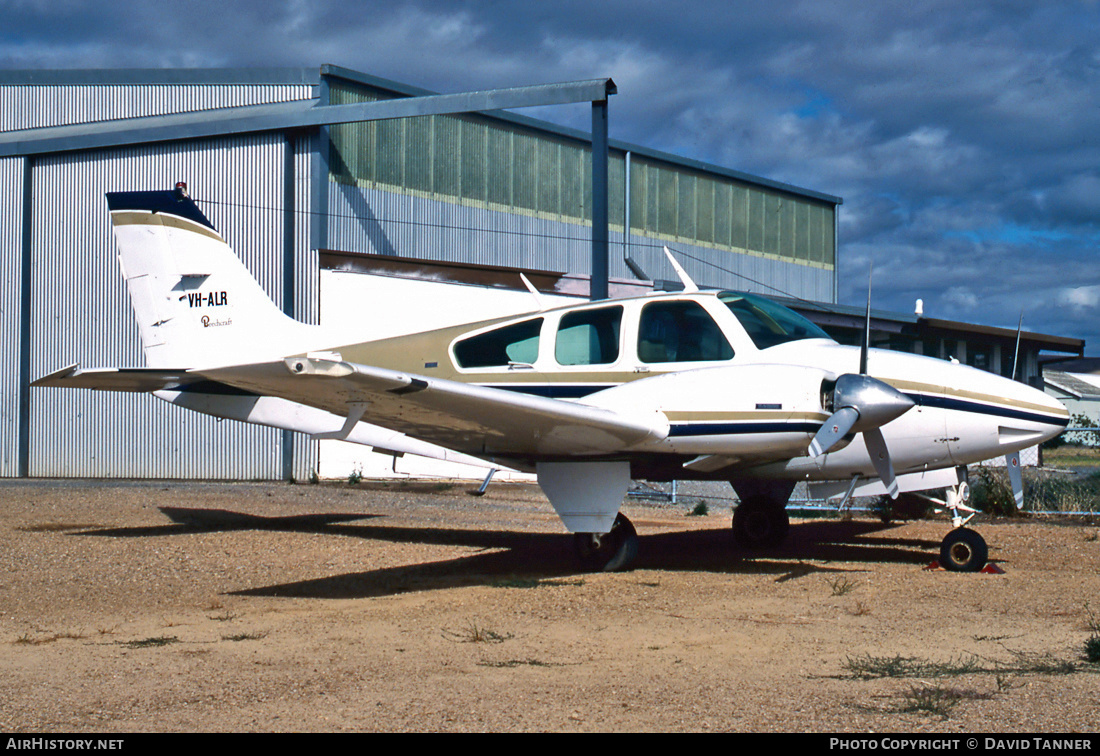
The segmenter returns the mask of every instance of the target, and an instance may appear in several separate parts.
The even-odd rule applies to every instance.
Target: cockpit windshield
[[[764,349],[787,342],[806,339],[831,339],[822,329],[794,311],[759,296],[736,292],[724,292],[719,295],[719,300],[724,303],[737,318],[758,349]]]

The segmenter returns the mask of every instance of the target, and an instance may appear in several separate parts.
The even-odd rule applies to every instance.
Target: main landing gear
[[[734,511],[732,524],[734,539],[739,546],[746,549],[771,548],[777,547],[785,540],[790,528],[789,518],[784,504],[777,505],[766,498],[751,498],[742,501]]]
[[[638,539],[636,531],[630,520],[619,512],[609,533],[604,534],[592,533],[574,533],[574,546],[579,560],[585,569],[593,571],[621,571],[629,569],[638,552]]]
[[[734,539],[738,546],[747,550],[778,547],[787,537],[790,526],[786,505],[794,487],[793,481],[730,481],[740,501],[734,512],[732,524]]]

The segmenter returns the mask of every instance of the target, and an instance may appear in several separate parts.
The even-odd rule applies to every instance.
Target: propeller
[[[1022,510],[1024,503],[1024,495],[1019,451],[1009,453],[1005,457],[1006,467],[1008,472],[1017,510]],[[1016,337],[1016,343],[1013,364],[1012,380],[1017,380],[1017,374],[1019,350],[1022,328],[1023,311],[1021,311]]]
[[[870,376],[867,369],[870,335],[870,314],[871,292],[869,271],[868,295],[863,342],[861,346],[859,373],[839,375],[832,392],[830,406],[832,413],[816,434],[808,449],[810,456],[817,457],[826,453],[850,433],[862,433],[866,447],[876,471],[891,498],[897,498],[898,487],[889,451],[880,427],[899,417],[914,406],[914,401],[886,383]]]
[[[827,452],[849,433],[862,433],[874,467],[891,497],[896,498],[898,489],[888,448],[880,428],[902,415],[914,405],[914,401],[884,382],[864,374],[845,374],[838,377],[832,393],[832,413],[815,436],[809,447],[809,454],[815,458]]]

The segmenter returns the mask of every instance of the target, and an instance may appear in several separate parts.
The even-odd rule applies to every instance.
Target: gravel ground
[[[1100,622],[1100,528],[1040,520],[985,522],[978,526],[1003,574],[957,574],[927,569],[948,526],[944,521],[795,520],[785,548],[770,554],[743,554],[730,544],[728,500],[714,500],[706,516],[685,516],[701,497],[697,490],[674,506],[631,499],[624,507],[639,531],[641,554],[633,572],[583,574],[571,559],[570,540],[536,487],[494,484],[482,499],[465,495],[477,485],[444,483],[280,484],[81,483],[37,481],[0,484],[0,730],[8,732],[335,731],[503,731],[1094,732],[1100,707],[1100,666],[1084,661],[1085,643]]]

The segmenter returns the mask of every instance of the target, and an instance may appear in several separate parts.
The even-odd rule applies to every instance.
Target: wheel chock
[[[989,562],[978,572],[986,574],[1006,574],[1006,571],[998,565],[992,562]],[[926,571],[947,571],[940,564],[938,561],[933,561],[922,569]]]

